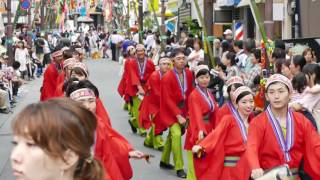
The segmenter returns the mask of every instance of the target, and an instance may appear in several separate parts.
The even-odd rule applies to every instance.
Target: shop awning
[[[250,6],[250,1],[252,0],[241,0],[238,4],[237,6],[238,8],[241,7]],[[255,0],[256,3],[262,3],[265,1],[261,0]]]
[[[91,22],[95,21],[91,18],[87,16],[81,16],[77,18],[77,21],[80,22]]]

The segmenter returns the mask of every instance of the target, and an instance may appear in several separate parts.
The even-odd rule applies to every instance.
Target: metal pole
[[[213,0],[204,0],[203,9],[204,7],[204,17],[205,17],[204,21],[205,24],[203,28],[205,28],[207,32],[207,36],[213,36],[213,26],[212,28],[213,22],[213,10],[214,12],[213,4]],[[205,51],[205,57],[204,59],[207,64],[211,65],[210,60],[210,56],[208,51],[208,49],[206,53]],[[213,44],[213,43],[209,41],[206,42],[211,45]],[[213,46],[207,46],[207,48],[211,48]],[[211,68],[213,68],[212,66]],[[214,57],[214,54],[213,55]]]
[[[160,31],[163,33],[161,33],[163,37],[162,36],[161,39],[161,51],[164,51],[165,50],[166,42],[166,38],[167,38],[166,36],[165,27],[165,13],[166,9],[165,4],[165,0],[161,0],[161,26]],[[165,37],[166,37],[165,39],[164,37]]]
[[[273,0],[266,0],[265,3],[265,19],[264,23],[266,31],[267,38],[272,39],[273,39],[273,28],[274,24],[273,19]]]
[[[7,35],[6,44],[7,50],[7,54],[9,58],[9,65],[13,65],[12,64],[14,60],[13,55],[13,50],[12,46],[13,42],[12,38],[13,34],[13,28],[11,20],[11,0],[7,0]]]
[[[143,43],[143,0],[138,0],[138,4],[139,2],[138,6],[139,16],[138,20],[139,24],[139,42],[140,44]]]
[[[31,14],[31,6],[28,10],[28,21],[27,36],[28,34],[27,42],[30,47],[32,46],[32,31],[31,33],[32,29],[32,25]]]
[[[45,28],[45,6],[46,0],[44,0],[40,1],[41,5],[40,6],[41,10],[40,8],[40,25],[42,32]]]

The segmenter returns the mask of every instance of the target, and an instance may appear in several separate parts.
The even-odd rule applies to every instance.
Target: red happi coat
[[[223,105],[218,111],[216,116],[217,116],[214,123],[214,127],[216,127],[223,118],[223,117],[228,115],[232,115],[232,113],[229,106],[231,106],[228,104],[232,102],[229,101]],[[249,116],[249,120],[253,119],[254,117],[254,113],[251,113]]]
[[[57,84],[57,79],[59,75],[57,64],[53,62],[49,65],[44,74],[42,87],[41,92],[40,101],[44,101],[49,99],[55,97],[55,92]]]
[[[161,80],[161,84],[160,107],[160,114],[161,124],[163,124],[163,127],[169,127],[173,125],[174,123],[178,123],[176,116],[180,114],[187,118],[188,114],[188,98],[193,89],[193,77],[192,73],[189,69],[185,69],[186,75],[187,91],[186,89],[185,95],[185,99],[183,98],[183,94],[182,94],[179,81],[176,77],[174,70],[171,70],[166,73]],[[177,106],[182,102],[184,102],[184,107],[181,109]]]
[[[115,180],[128,180],[132,178],[133,174],[128,155],[133,149],[126,139],[122,136],[116,131],[106,124],[104,122],[101,118],[97,117],[98,121],[97,134],[95,148],[95,156],[101,160],[110,179]]]
[[[216,117],[217,115],[216,121],[215,119],[214,126],[216,127],[224,116],[229,115],[231,115],[232,114],[228,105],[229,101],[227,103],[223,104],[223,105],[218,111]]]
[[[129,101],[129,97],[126,92],[126,86],[129,73],[128,70],[129,72],[129,62],[132,60],[136,60],[132,58],[127,58],[124,64],[124,69],[121,80],[120,81],[118,87],[118,89],[117,89],[120,96],[127,102]]]
[[[218,113],[218,108],[217,104],[214,100],[214,98],[210,92],[209,95],[213,101],[213,111],[211,112],[210,106],[205,98],[206,97],[203,97],[198,88],[195,88],[190,95],[188,99],[188,104],[189,124],[186,135],[185,144],[185,149],[187,150],[191,150],[194,145],[197,144],[199,131],[203,131],[206,137],[213,129],[216,116],[217,111]],[[205,122],[204,117],[208,115],[208,122]]]
[[[112,127],[111,125],[111,121],[108,113],[101,100],[99,97],[96,97],[96,115],[100,117],[101,117],[101,118],[105,123],[111,127]]]
[[[230,115],[225,115],[221,121],[213,131],[198,144],[204,148],[205,156],[202,158],[194,158],[194,162],[195,172],[198,180],[208,180],[206,179],[215,180],[234,180],[238,179],[241,180],[245,180],[249,179],[250,174],[247,170],[248,166],[247,160],[245,155],[246,145],[242,137],[242,134],[239,126],[234,116]],[[224,158],[229,156],[235,156],[240,158],[235,167],[224,167]]]
[[[130,97],[136,96],[136,95],[138,91],[137,86],[140,85],[145,89],[145,85],[149,78],[152,73],[155,69],[154,65],[152,61],[148,59],[144,59],[146,60],[146,66],[145,71],[143,75],[142,79],[140,79],[140,74],[139,69],[138,60],[131,60],[128,65],[128,77],[126,85],[126,92]]]
[[[105,170],[105,180],[115,179],[116,180],[124,180],[123,176],[119,167],[112,153],[111,146],[109,141],[107,141],[105,124],[99,121],[98,121],[96,133],[95,147],[94,150],[95,158],[99,159],[102,163]]]
[[[101,118],[97,116],[98,121],[98,125],[97,132],[98,133],[96,139],[95,153],[96,157],[102,161],[109,176],[116,180],[128,180],[132,178],[133,174],[129,159],[129,152],[133,150],[132,146],[129,143],[126,139],[115,130],[106,124],[104,122]]]
[[[150,117],[152,114],[154,118],[153,121],[155,125],[155,134],[157,134],[161,133],[161,129],[165,129],[165,127],[162,127],[162,125],[160,121],[159,111],[160,105],[160,89],[161,73],[159,70],[153,72],[147,82],[146,87],[147,91],[145,96],[141,103],[139,110],[140,114],[139,115],[139,124],[141,124],[143,128],[149,129],[151,125]]]
[[[261,168],[267,170],[283,164],[288,164],[290,168],[298,168],[302,158],[304,158],[305,167],[304,170],[307,173],[314,179],[320,179],[320,136],[310,122],[301,114],[297,112],[293,112],[293,116],[294,138],[293,147],[288,151],[292,159],[288,162],[285,161],[284,153],[282,151],[275,135],[271,124],[268,119],[268,116],[266,112],[262,112],[259,116],[252,120],[249,127],[248,142],[247,150],[246,154],[249,161],[250,168],[249,172],[254,169]]]
[[[57,80],[57,84],[55,92],[55,97],[60,97],[64,96],[63,87],[65,80],[65,72],[61,72],[58,77]]]

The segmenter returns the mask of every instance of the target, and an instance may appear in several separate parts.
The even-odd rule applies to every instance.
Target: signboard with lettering
[[[0,13],[6,13],[6,0],[0,0]]]

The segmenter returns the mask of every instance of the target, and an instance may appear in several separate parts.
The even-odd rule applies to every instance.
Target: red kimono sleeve
[[[218,127],[209,133],[209,135],[204,138],[199,144],[200,146],[204,148],[205,154],[206,155],[202,158],[194,158],[195,169],[197,178],[199,180],[205,180],[209,179],[214,180],[220,180],[221,174],[223,172],[224,166],[224,158],[225,154],[224,147],[224,143],[228,130],[229,121],[227,119],[221,123],[220,123]]]
[[[112,127],[110,118],[107,111],[106,110],[102,102],[98,96],[96,99],[96,115],[99,117],[107,124],[111,127]]]
[[[104,167],[105,171],[105,180],[111,180],[109,179],[120,180],[124,180],[124,178],[120,169],[116,161],[112,151],[110,142],[106,139],[106,130],[105,125],[101,122],[98,121],[98,125],[96,133],[95,150],[95,158],[99,159],[102,163]]]
[[[149,113],[152,114],[156,115],[159,111],[160,103],[160,78],[159,71],[155,71],[150,77],[147,84],[147,88],[149,92],[150,96],[150,102]]]
[[[126,59],[125,63],[124,64],[124,71],[122,75],[122,77],[119,83],[118,88],[119,89],[117,89],[120,96],[123,97],[125,94],[126,87],[126,83],[128,71],[128,65],[130,61],[130,59]]]
[[[133,150],[132,146],[131,145],[124,137],[111,127],[106,124],[102,121],[100,117],[97,117],[98,121],[99,122],[103,124],[104,124],[104,127],[105,134],[103,135],[108,145],[106,148],[109,148],[111,153],[115,160],[115,161],[120,169],[121,173],[125,180],[127,180],[131,179],[133,173],[132,170],[129,160],[129,152]]]
[[[231,112],[226,102],[221,108],[217,111],[215,121],[214,123],[214,127],[218,126],[218,125],[223,117],[223,116],[230,115],[231,113]]]
[[[264,134],[264,128],[262,127],[266,126],[265,122],[263,120],[267,118],[265,113],[262,113],[251,121],[248,129],[248,137],[247,144],[246,157],[247,157],[250,169],[250,173],[251,171],[251,170],[260,168],[259,157],[259,152],[260,146],[262,142]]]
[[[150,118],[150,110],[149,112],[150,106],[150,101],[152,100],[150,96],[148,95],[146,95],[142,101],[139,108],[139,124],[146,129],[149,129],[151,125],[151,122],[149,116]]]
[[[186,144],[186,148],[188,143],[190,143],[191,146],[195,145],[198,140],[198,135],[200,131],[203,131],[206,135],[207,133],[206,128],[203,121],[203,109],[208,109],[202,102],[201,104],[202,97],[198,96],[196,90],[194,90],[189,97],[188,103],[189,111],[189,125],[187,133]],[[204,110],[207,111],[209,110]]]
[[[59,75],[54,63],[51,63],[46,70],[44,74],[43,83],[41,90],[41,94],[40,99],[42,101],[44,101],[53,97],[54,97],[56,88],[57,79],[58,75]]]
[[[310,122],[304,117],[303,117],[305,122],[304,133],[305,151],[304,149],[305,171],[314,179],[320,179],[320,136]]]
[[[174,101],[177,97],[175,97],[173,92],[179,89],[173,89],[171,85],[175,82],[171,82],[176,80],[174,79],[170,79],[170,76],[166,76],[168,77],[164,77],[161,81],[161,87],[160,106],[160,112],[163,108],[163,110],[167,110],[159,113],[161,113],[162,116],[162,113],[167,114],[167,113],[174,116],[181,114],[182,114],[181,110],[179,109]],[[168,111],[170,112],[167,112]]]
[[[129,159],[129,153],[132,149],[130,144],[120,135],[114,131],[111,133],[110,131],[108,134],[108,138],[105,140],[109,141],[110,147],[113,155],[116,161],[116,162],[120,168],[120,170],[124,178],[124,179],[128,180],[132,178],[133,174]]]
[[[203,147],[206,153],[210,153],[215,150],[216,146],[220,143],[218,142],[223,142],[226,137],[230,123],[230,119],[232,120],[233,117],[229,115],[230,116],[224,116],[223,119],[219,125],[212,131],[198,144],[202,147]]]

